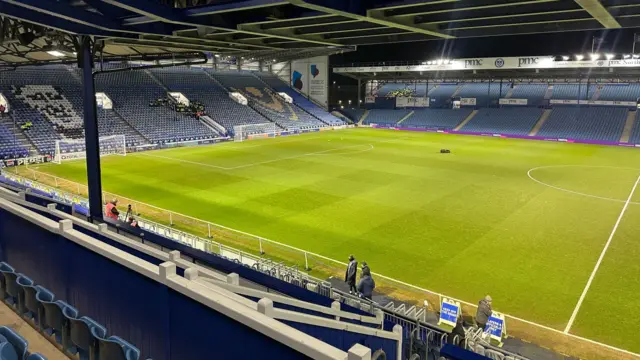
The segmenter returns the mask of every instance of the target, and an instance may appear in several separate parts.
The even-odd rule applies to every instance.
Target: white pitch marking
[[[535,171],[539,169],[561,167],[579,167],[602,168],[629,169],[630,170],[640,170],[636,168],[623,167],[605,166],[576,165],[553,165],[549,166],[543,166],[530,169],[527,173],[528,177],[535,182],[542,185],[552,188],[556,190],[587,197],[603,200],[625,203],[625,200],[606,197],[603,197],[575,191],[563,188],[548,184],[537,179],[531,175]],[[636,205],[640,205],[640,202],[630,202],[630,204]]]
[[[616,232],[620,224],[629,205],[637,187],[640,182],[640,177],[639,175],[626,201],[614,226],[606,244],[595,266],[581,295],[569,321],[563,333],[568,333],[577,315],[595,276],[604,257]]]
[[[359,144],[357,145],[349,146],[325,150],[297,155],[288,157],[280,158],[259,162],[246,164],[233,167],[226,167],[203,163],[187,160],[163,156],[144,153],[138,153],[138,155],[163,159],[195,165],[214,168],[224,170],[233,170],[276,162],[280,161],[287,160],[309,156],[320,155],[325,155],[331,151],[335,151],[357,147],[360,147],[369,145],[371,147],[363,151],[353,152],[354,153],[358,153],[372,150],[374,148],[372,144]]]

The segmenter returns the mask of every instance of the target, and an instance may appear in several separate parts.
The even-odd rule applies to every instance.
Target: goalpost
[[[64,161],[86,158],[86,149],[84,139],[64,139],[55,141],[55,151],[52,163],[60,164]],[[100,137],[99,136],[100,156],[117,155],[126,156],[126,142],[125,135],[113,135]]]
[[[234,126],[234,141],[241,141],[262,138],[274,137],[281,131],[275,123],[262,123],[260,124],[250,124],[244,125]]]

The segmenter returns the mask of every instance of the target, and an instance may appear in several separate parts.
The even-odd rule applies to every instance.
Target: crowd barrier
[[[343,302],[343,308],[361,314],[371,314],[376,309],[382,310],[384,314],[383,329],[389,331],[396,325],[401,325],[403,329],[403,337],[407,347],[412,331],[426,346],[428,352],[436,352],[446,341],[448,335],[445,331],[425,322],[414,316],[416,312],[407,313],[388,308],[382,308],[373,303],[359,299],[335,289],[329,284],[295,268],[288,267],[282,263],[278,264],[252,254],[227,247],[210,239],[199,238],[193,235],[139,217],[143,230],[149,230],[144,234],[148,244],[151,241],[170,249],[175,249],[194,258],[195,262],[216,268],[226,273],[236,272],[255,283],[262,284],[267,288],[293,296],[301,300],[317,303],[329,307],[334,299]],[[5,173],[0,179],[9,180],[18,185],[33,184],[37,182],[18,175]],[[223,261],[217,256],[211,257],[206,254],[207,250],[212,250],[211,254],[226,256],[230,254],[233,261]],[[48,175],[36,172],[36,178],[41,179]],[[38,183],[40,191],[48,186]],[[214,244],[210,246],[198,244],[208,242]],[[405,348],[404,351],[411,351],[410,348]],[[173,240],[165,239],[165,235]],[[204,250],[198,249],[204,246]],[[60,191],[55,189],[48,190]]]
[[[99,226],[87,223],[81,226],[67,218],[56,223],[50,218],[66,214],[53,206],[38,210],[51,216],[46,218],[15,204],[22,200],[16,199],[10,202],[3,198],[0,202],[0,258],[25,269],[40,283],[70,301],[81,311],[138,346],[144,357],[151,356],[155,359],[228,358],[255,358],[266,353],[278,358],[298,358],[345,359],[352,344],[359,343],[382,349],[393,358],[398,358],[402,339],[399,327],[393,332],[389,332],[275,308],[271,299],[265,298],[247,305],[235,294],[225,293],[223,289],[199,283],[199,270],[193,267],[178,271],[179,267],[194,266],[171,254],[167,254],[142,244],[132,252],[126,238],[109,232],[105,224]],[[287,327],[281,327],[286,323],[294,327],[311,326],[316,328],[306,330],[316,337],[328,339],[334,347]],[[337,316],[348,316],[340,311]],[[177,262],[165,261],[166,257]],[[110,245],[118,242],[118,248]]]

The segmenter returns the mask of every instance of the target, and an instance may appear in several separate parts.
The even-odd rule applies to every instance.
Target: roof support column
[[[83,98],[84,118],[86,157],[86,161],[88,188],[90,214],[90,221],[95,222],[103,222],[103,212],[100,158],[99,139],[94,78],[93,73],[93,42],[89,36],[81,36],[79,39],[81,58],[79,65],[82,69],[83,79]]]

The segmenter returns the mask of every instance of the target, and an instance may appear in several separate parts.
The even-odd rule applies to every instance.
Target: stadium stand
[[[332,115],[311,101],[294,89],[288,85],[274,74],[259,72],[254,74],[257,76],[269,86],[278,92],[283,92],[290,96],[293,100],[294,104],[318,119],[330,125],[339,126],[344,125],[344,121]]]
[[[629,84],[624,84],[604,84],[601,89],[599,96],[597,100],[610,101],[637,101],[640,97],[640,84],[635,83]]]
[[[450,107],[450,100],[458,88],[458,84],[447,84],[443,83],[435,86],[430,91],[428,95],[431,102],[430,106],[439,108],[444,107]]]
[[[403,122],[402,123],[402,127],[422,128],[446,130],[450,130],[453,129],[469,116],[473,110],[469,108],[463,109],[427,109],[415,110],[413,115]]]
[[[391,96],[396,96],[397,93],[406,91],[410,92],[412,96],[419,97],[424,97],[434,88],[434,84],[420,83],[417,84],[413,83],[386,83],[380,87],[378,92],[378,96],[384,97]]]
[[[346,108],[341,110],[341,112],[355,123],[358,123],[364,114],[366,110],[364,109],[352,109]]]
[[[206,68],[206,71],[226,87],[229,91],[238,91],[250,101],[249,104],[257,111],[265,117],[276,123],[284,129],[312,129],[327,126],[325,123],[298,108],[293,104],[286,103],[282,98],[258,78],[249,72],[239,71],[214,71]]]
[[[198,101],[204,104],[206,113],[215,121],[224,127],[229,133],[233,134],[233,127],[243,125],[265,123],[269,121],[250,107],[242,105],[231,99],[227,91],[211,78],[201,68],[190,68],[182,67],[178,68],[155,69],[151,71],[164,85],[172,91],[180,92],[191,101]]]
[[[552,99],[573,100],[586,100],[593,95],[596,90],[596,85],[576,84],[553,84]]]
[[[545,97],[545,94],[549,86],[546,84],[515,84],[512,91],[510,98],[519,99],[528,99],[528,106],[537,106],[541,105]]]
[[[466,124],[462,127],[462,131],[495,133],[517,135],[525,136],[531,131],[544,111],[543,109],[533,108],[524,108],[504,107],[506,108],[494,109],[484,108],[479,110],[477,114]]]
[[[629,110],[626,108],[602,107],[595,106],[593,107],[555,107],[551,114],[538,133],[539,136],[554,138],[589,140],[616,142],[620,139]]]
[[[96,77],[96,87],[97,91],[105,92],[113,101],[115,111],[137,131],[150,141],[160,143],[197,140],[218,137],[219,134],[206,126],[192,116],[170,110],[166,107],[154,107],[149,104],[157,99],[167,98],[167,91],[155,81],[147,72],[139,70],[135,71],[110,73],[101,74]]]
[[[7,360],[46,360],[46,358],[40,354],[30,351],[28,341],[17,332],[8,326],[0,326],[0,359]],[[0,267],[4,267],[5,263],[0,263]]]
[[[379,109],[369,110],[369,114],[364,121],[364,124],[394,125],[403,118],[408,115],[412,111],[408,110],[391,110]]]
[[[635,121],[629,141],[630,143],[639,144],[640,144],[640,111],[637,111],[636,114]]]
[[[3,124],[0,123],[0,159],[4,159],[25,157],[29,155],[29,151],[19,143],[14,134],[14,133]]]
[[[477,106],[488,106],[497,105],[499,98],[505,96],[512,84],[508,83],[503,83],[502,86],[498,83],[467,83],[463,84],[457,96],[464,98],[476,98],[476,102]]]

